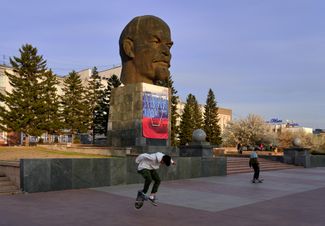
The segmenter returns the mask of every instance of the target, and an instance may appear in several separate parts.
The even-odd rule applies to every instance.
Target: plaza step
[[[248,173],[253,172],[253,169],[249,167],[249,158],[247,157],[227,157],[227,173],[228,175],[240,173]],[[296,168],[297,166],[287,164],[275,161],[259,158],[260,167],[261,171],[265,171],[280,170],[287,169]]]
[[[0,174],[0,195],[9,195],[18,194],[22,192],[14,185],[14,184],[5,174],[1,173]]]

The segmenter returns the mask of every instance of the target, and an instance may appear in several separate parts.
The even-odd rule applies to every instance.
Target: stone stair
[[[2,173],[0,173],[0,196],[3,195],[12,195],[17,194],[22,192],[15,186],[13,182],[11,182],[9,178],[6,175]]]
[[[232,174],[253,172],[253,169],[249,167],[249,158],[247,157],[227,157],[227,173],[228,175]],[[265,171],[280,170],[287,169],[296,168],[297,166],[287,164],[275,161],[259,158],[259,160],[261,172]]]

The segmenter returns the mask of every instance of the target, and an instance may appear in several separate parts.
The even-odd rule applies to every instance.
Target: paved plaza
[[[265,225],[288,226],[323,226],[325,221],[325,167],[308,169],[300,168],[263,172],[261,174],[265,181],[260,184],[252,184],[250,180],[253,174],[238,174],[221,177],[211,177],[171,181],[163,181],[159,191],[159,207],[154,207],[147,201],[141,210],[134,209],[134,202],[137,191],[142,185],[138,184],[75,190],[26,194],[10,196],[0,196],[0,226],[43,226],[52,225],[67,226],[75,225],[82,226],[111,225],[126,226],[130,225],[153,226],[163,226],[170,225],[185,226],[227,225],[250,226],[254,225],[261,226]]]

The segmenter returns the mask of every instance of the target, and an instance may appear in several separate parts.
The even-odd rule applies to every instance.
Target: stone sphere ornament
[[[193,131],[192,136],[192,141],[195,142],[205,142],[206,140],[206,134],[204,130],[200,129],[197,129]]]
[[[301,139],[297,137],[298,138],[294,138],[292,143],[294,143],[292,144],[296,147],[300,147],[302,142],[301,143]]]

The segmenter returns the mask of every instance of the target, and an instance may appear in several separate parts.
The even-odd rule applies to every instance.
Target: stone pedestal
[[[308,148],[294,147],[292,148],[290,148],[284,149],[284,154],[283,159],[284,157],[284,163],[292,164],[300,166],[304,166],[305,168],[309,168],[310,166],[310,151]]]
[[[182,157],[213,157],[213,149],[209,142],[205,142],[201,141],[203,142],[192,142],[188,145],[184,146],[180,146],[179,155]]]
[[[113,89],[111,95],[109,119],[108,126],[108,145],[114,148],[125,149],[134,153],[136,149],[139,153],[145,152],[154,152],[156,147],[162,150],[168,149],[170,146],[170,111],[170,101],[168,88],[144,83],[138,83],[134,84],[131,84]],[[149,92],[149,96],[156,95],[159,99],[159,95],[164,95],[168,100],[168,139],[153,139],[144,136],[143,125],[142,121],[145,115],[144,104],[148,104],[146,99]],[[159,117],[156,121],[152,123],[159,123]]]

